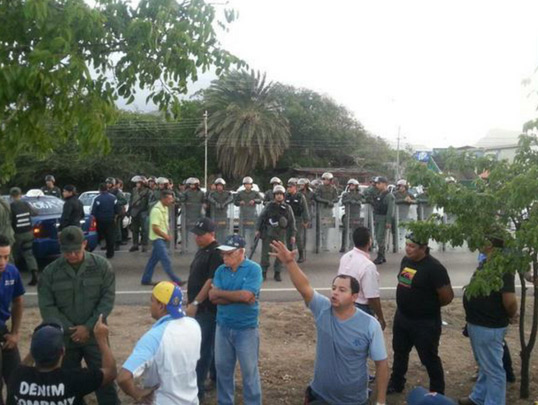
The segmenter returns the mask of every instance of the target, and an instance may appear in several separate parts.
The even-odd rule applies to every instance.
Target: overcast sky
[[[538,64],[538,1],[383,1],[335,0],[327,1],[307,0],[231,0],[228,5],[239,11],[239,19],[231,25],[229,33],[221,36],[224,47],[246,60],[252,68],[266,72],[270,79],[324,93],[350,109],[369,131],[392,141],[396,139],[398,125],[409,143],[438,146],[473,144],[490,129],[497,128],[519,131],[526,120],[536,118],[537,98],[527,96],[532,89],[521,85],[522,80],[532,76]]]

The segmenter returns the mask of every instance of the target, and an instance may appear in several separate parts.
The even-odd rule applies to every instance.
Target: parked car
[[[99,195],[99,191],[87,191],[80,194],[79,199],[82,203],[84,208],[85,215],[90,215],[95,198]],[[130,223],[130,217],[124,216],[122,223],[122,227],[127,228]],[[124,192],[125,197],[129,202],[131,193],[127,192]],[[125,208],[127,212],[129,207],[128,203]]]
[[[37,195],[33,192],[29,195],[22,196],[22,200],[28,202],[39,214],[31,217],[34,238],[33,247],[33,251],[38,263],[42,267],[61,255],[58,238],[58,228],[63,208],[64,201],[54,196]],[[81,224],[87,243],[86,250],[93,251],[96,247],[98,243],[95,220],[92,216],[87,214]],[[11,202],[10,196],[2,196],[6,201]]]

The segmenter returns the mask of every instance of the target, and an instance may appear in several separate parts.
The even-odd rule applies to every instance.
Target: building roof
[[[521,131],[501,129],[492,129],[487,132],[485,136],[480,139],[475,145],[476,148],[490,149],[499,148],[513,147],[517,146],[518,142],[519,135],[521,135]]]

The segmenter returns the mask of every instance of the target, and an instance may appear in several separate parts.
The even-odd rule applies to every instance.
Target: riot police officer
[[[394,206],[395,198],[393,194],[388,191],[388,181],[386,177],[378,176],[376,179],[376,186],[378,193],[375,197],[373,202],[375,235],[378,249],[378,253],[377,257],[374,261],[375,264],[381,264],[386,262],[385,254],[386,246],[385,238],[387,229],[390,231],[392,227],[392,222],[394,210]]]
[[[282,185],[282,182],[280,178],[276,177],[272,177],[270,181],[271,187],[270,189],[265,192],[264,199],[264,205],[266,205],[271,202],[274,201],[273,194],[273,190],[276,185]]]
[[[235,194],[234,201],[235,206],[240,207],[239,228],[239,232],[245,240],[248,246],[253,246],[256,221],[258,216],[256,206],[262,203],[262,197],[258,191],[253,190],[253,177],[245,176],[242,181],[244,189]]]
[[[185,182],[186,189],[179,194],[179,200],[182,205],[182,218],[181,220],[183,233],[182,234],[182,241],[185,237],[185,246],[187,249],[196,247],[194,236],[191,232],[187,233],[188,230],[192,229],[197,222],[203,215],[204,208],[203,207],[205,200],[205,194],[200,187],[200,180],[195,177],[189,177]]]
[[[122,239],[122,229],[123,219],[126,214],[126,207],[128,202],[125,196],[122,191],[119,187],[122,183],[120,179],[117,179],[113,177],[108,177],[105,181],[110,194],[114,195],[117,200],[117,216],[115,217],[114,228],[114,242],[115,250],[119,250]]]
[[[285,196],[285,202],[292,208],[296,223],[297,230],[295,240],[296,245],[299,255],[297,262],[300,263],[304,262],[306,258],[305,250],[306,230],[310,221],[310,215],[308,205],[305,196],[297,191],[297,187],[298,179],[294,178],[290,178],[288,181],[288,190]],[[294,247],[291,241],[292,232],[290,227],[288,231],[287,239],[288,249],[293,250]]]
[[[328,241],[329,225],[334,218],[333,211],[334,204],[338,202],[338,193],[336,187],[331,182],[334,176],[329,172],[327,172],[322,174],[322,184],[316,189],[314,198],[317,203],[318,214],[317,214],[320,221],[321,245],[323,251],[328,251]]]
[[[395,204],[411,204],[416,202],[412,194],[408,190],[409,186],[407,181],[404,179],[399,179],[396,185],[397,187],[394,193],[395,199]]]
[[[58,198],[62,198],[62,193],[59,187],[55,186],[55,179],[53,175],[46,175],[45,178],[46,185],[41,188],[41,189],[45,195],[54,196]]]
[[[258,218],[256,229],[256,237],[261,237],[262,241],[262,248],[261,263],[263,278],[265,281],[267,276],[267,271],[270,265],[269,255],[270,249],[270,243],[276,239],[285,244],[288,234],[291,244],[295,243],[296,228],[294,215],[291,207],[284,201],[285,195],[285,191],[284,187],[280,185],[276,185],[272,191],[274,200],[266,205],[264,209]],[[275,258],[274,267],[274,280],[280,282],[281,280],[281,262]],[[290,228],[289,234],[287,229]]]
[[[352,235],[355,229],[363,225],[364,220],[361,216],[361,209],[363,197],[359,189],[359,182],[355,179],[350,179],[347,183],[347,191],[344,192],[342,196],[342,204],[345,208],[345,213],[343,221],[342,244],[340,251],[342,253],[348,250],[348,241],[350,241],[352,247],[353,246]]]
[[[128,214],[131,218],[132,246],[129,251],[131,252],[139,250],[139,243],[142,247],[142,251],[145,252],[148,245],[149,230],[146,224],[149,213],[149,197],[150,191],[146,186],[145,177],[138,175],[132,178],[131,182],[135,183],[135,187],[132,190],[130,198]]]
[[[210,192],[207,198],[210,206],[211,217],[216,226],[216,238],[219,243],[223,243],[228,233],[229,222],[228,221],[228,205],[233,202],[233,196],[231,192],[223,189],[226,184],[225,180],[221,178],[217,178],[214,182],[216,188],[214,191]]]

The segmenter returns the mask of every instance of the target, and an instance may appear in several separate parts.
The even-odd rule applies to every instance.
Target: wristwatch
[[[195,299],[192,303],[192,305],[196,306],[196,308],[199,304],[200,303],[196,300]]]

